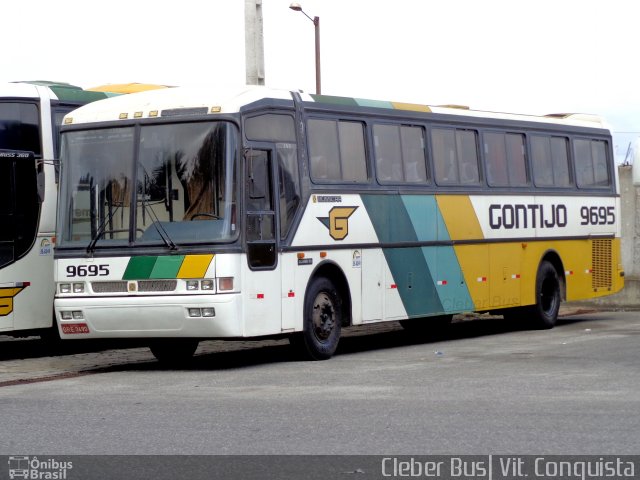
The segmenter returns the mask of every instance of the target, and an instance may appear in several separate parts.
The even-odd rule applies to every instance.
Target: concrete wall
[[[614,295],[594,300],[587,303],[614,308],[640,308],[640,210],[640,185],[634,185],[633,172],[633,166],[622,165],[618,167],[621,197],[622,260],[625,272],[625,288],[620,292]],[[635,166],[640,169],[640,164]]]

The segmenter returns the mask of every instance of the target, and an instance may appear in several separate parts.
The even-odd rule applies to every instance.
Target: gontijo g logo
[[[0,287],[0,316],[5,316],[13,312],[14,301],[14,297],[20,293],[24,289],[30,285],[30,282],[17,282],[15,287]]]
[[[339,207],[333,207],[329,212],[329,217],[316,217],[329,229],[329,233],[332,238],[337,241],[342,240],[348,236],[349,228],[348,220],[358,207],[356,206],[343,206]]]

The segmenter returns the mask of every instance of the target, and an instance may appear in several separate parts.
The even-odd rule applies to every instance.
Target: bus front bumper
[[[208,338],[243,337],[243,330],[240,294],[226,294],[222,295],[177,297],[163,296],[93,298],[86,297],[66,298],[56,298],[54,303],[56,318],[61,338],[66,339],[113,338],[150,338],[173,337]]]

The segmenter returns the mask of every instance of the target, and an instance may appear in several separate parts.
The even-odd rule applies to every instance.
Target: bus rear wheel
[[[177,339],[158,339],[153,341],[149,346],[152,353],[161,364],[168,365],[177,366],[186,364],[193,356],[198,346],[199,341],[195,339]]]
[[[554,327],[557,320],[561,299],[561,295],[560,278],[554,266],[549,261],[542,261],[538,269],[536,280],[536,303],[530,307],[528,307],[527,316],[531,327],[538,329],[549,329]]]
[[[313,360],[325,360],[331,358],[336,351],[340,337],[342,320],[342,302],[340,294],[331,281],[325,277],[316,277],[311,282],[306,293],[304,307],[304,320],[303,331],[295,334],[290,339],[292,345],[306,358]]]

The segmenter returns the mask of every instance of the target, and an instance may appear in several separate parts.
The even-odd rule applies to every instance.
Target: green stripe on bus
[[[130,258],[127,267],[123,276],[123,280],[129,280],[148,279],[158,258],[157,256],[135,256]]]
[[[358,105],[355,99],[347,97],[332,96],[328,95],[323,95],[312,94],[310,95],[315,102],[322,103],[327,103],[336,105],[357,106]]]
[[[379,241],[383,243],[417,241],[418,239],[411,219],[401,197],[397,195],[360,195],[378,237]]]
[[[173,279],[177,278],[180,269],[186,256],[182,255],[171,256],[141,256],[131,257],[126,268],[123,276],[123,280],[165,279]]]

